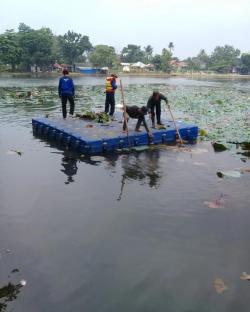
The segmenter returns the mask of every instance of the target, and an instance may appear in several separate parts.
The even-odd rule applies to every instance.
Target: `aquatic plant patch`
[[[239,83],[231,82],[227,82],[200,84],[196,84],[168,85],[166,79],[166,84],[137,84],[124,86],[125,103],[128,105],[145,105],[153,90],[157,89],[168,97],[170,106],[175,118],[180,119],[198,125],[200,132],[200,137],[204,140],[210,140],[222,144],[227,148],[232,150],[235,154],[243,152],[243,156],[249,157],[249,149],[245,149],[250,140],[250,88]],[[61,104],[58,96],[57,87],[49,86],[45,87],[25,88],[0,88],[0,97],[1,121],[15,122],[17,113],[24,116],[24,120],[29,124],[32,117],[48,116],[61,114]],[[75,104],[76,104],[75,112],[93,111],[96,110],[100,112],[104,111],[105,96],[102,86],[76,86]],[[118,88],[116,95],[116,110],[122,107],[121,95]],[[161,110],[166,112],[167,118],[172,119],[168,110],[163,101]],[[30,90],[32,96],[26,96]],[[235,145],[244,142],[246,145]],[[19,94],[25,95],[19,98]]]

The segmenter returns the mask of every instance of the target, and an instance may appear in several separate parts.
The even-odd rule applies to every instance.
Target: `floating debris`
[[[241,280],[245,280],[250,281],[250,274],[245,273],[247,272],[242,272],[242,275],[240,277]]]
[[[11,273],[15,273],[19,272],[19,269],[16,268],[12,270]]]
[[[205,201],[204,204],[208,206],[208,208],[216,209],[220,208],[224,208],[225,203],[224,198],[224,194],[220,194],[219,198],[215,200],[211,201]]]
[[[143,146],[136,146],[132,147],[132,150],[135,151],[139,152],[144,151],[149,149],[149,146],[145,145],[141,145]]]
[[[204,166],[207,164],[203,162],[194,161],[196,162],[193,162],[194,165],[199,166]]]
[[[240,172],[243,173],[250,173],[250,168],[240,168]]]
[[[214,283],[214,287],[217,293],[220,294],[221,294],[228,290],[228,288],[224,281],[222,280],[224,279],[219,278],[215,278]]]
[[[227,150],[227,148],[224,144],[216,142],[212,142],[212,145],[214,149],[214,151],[219,152],[221,152]]]
[[[242,174],[241,173],[241,172],[233,170],[229,170],[227,171],[219,171],[216,173],[219,178],[227,177],[232,178],[240,178]]]
[[[21,286],[26,286],[27,283],[26,280],[21,280],[20,283]]]
[[[16,150],[10,150],[6,153],[9,155],[13,155],[18,154],[20,157],[23,153],[23,152]]]
[[[204,137],[208,136],[208,135],[207,131],[203,129],[199,129],[199,135],[202,136],[206,136]]]
[[[182,162],[180,163],[186,162],[186,160],[181,158],[177,158],[176,161],[178,162]]]
[[[207,153],[208,151],[207,149],[203,148],[188,148],[186,147],[180,150],[185,151],[192,153],[193,154],[200,154]]]
[[[100,162],[105,160],[106,159],[102,156],[91,156],[91,161],[100,161]]]
[[[122,153],[123,150],[121,148],[117,148],[115,151],[118,153]]]
[[[163,125],[158,125],[157,128],[158,130],[165,129],[167,128]]]

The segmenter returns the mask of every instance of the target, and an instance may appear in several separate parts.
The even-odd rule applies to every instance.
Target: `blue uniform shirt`
[[[68,76],[64,76],[60,78],[59,83],[58,90],[59,96],[65,95],[74,96],[75,90],[73,80]]]

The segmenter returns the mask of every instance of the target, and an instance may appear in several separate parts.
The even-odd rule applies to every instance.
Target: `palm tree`
[[[152,58],[153,51],[153,47],[150,45],[146,45],[148,46],[144,47],[145,60],[147,63],[151,62],[153,57]]]
[[[171,54],[173,49],[174,49],[174,45],[173,42],[169,42],[168,48],[169,48]]]

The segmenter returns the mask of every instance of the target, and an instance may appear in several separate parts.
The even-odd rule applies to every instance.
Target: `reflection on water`
[[[135,153],[123,156],[121,163],[124,173],[123,171],[121,182],[121,190],[119,195],[117,199],[119,202],[122,198],[122,194],[123,194],[126,181],[137,180],[144,184],[148,184],[150,188],[157,188],[160,184],[161,173],[159,167],[158,160],[159,162],[159,154],[160,152],[158,148],[156,148],[153,150],[148,152],[140,153]]]
[[[62,163],[63,169],[60,170],[67,175],[67,181],[63,182],[66,184],[70,184],[68,183],[74,182],[73,176],[77,174],[78,167],[77,166],[78,159],[69,153],[70,152],[65,151],[64,153],[64,157],[62,159]]]
[[[61,171],[67,176],[67,180],[63,183],[69,184],[75,181],[75,176],[77,175],[78,167],[78,163],[83,162],[87,164],[96,166],[102,164],[107,171],[112,173],[117,164],[118,159],[120,158],[122,171],[120,182],[121,185],[119,194],[117,200],[120,201],[123,193],[126,182],[129,182],[133,180],[138,181],[142,184],[146,184],[151,188],[158,188],[160,185],[160,181],[162,173],[159,165],[160,149],[156,146],[149,151],[145,152],[133,152],[121,154],[116,152],[112,154],[108,154],[100,156],[80,155],[71,151],[63,150],[63,147],[59,145],[53,145],[49,145],[56,147],[63,151],[63,157],[61,163],[62,167]]]
[[[161,174],[158,162],[160,155],[159,156],[160,150],[156,147],[148,152],[134,152],[121,154],[117,152],[100,156],[80,155],[72,151],[64,150],[62,145],[56,144],[49,144],[49,146],[58,148],[63,151],[63,156],[61,162],[62,167],[61,171],[67,176],[67,180],[63,183],[69,184],[75,181],[74,176],[78,175],[77,174],[78,168],[78,162],[83,162],[87,164],[96,166],[103,163],[107,171],[113,171],[117,164],[118,157],[121,159],[121,166],[123,170],[121,177],[121,192],[119,196],[119,200],[121,200],[122,194],[126,181],[137,180],[143,184],[147,184],[151,188],[155,188],[159,187],[160,183]]]
[[[132,154],[127,157],[123,157],[122,162],[122,166],[124,170],[123,178],[130,180],[138,180],[143,182],[147,184],[152,188],[153,187],[157,188],[159,186],[161,175],[158,164],[159,158],[159,153],[160,153],[159,149],[155,148],[154,150],[148,152],[142,153],[138,153]]]

